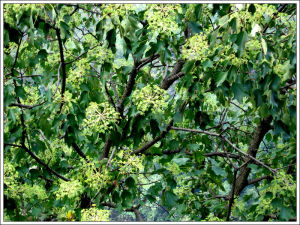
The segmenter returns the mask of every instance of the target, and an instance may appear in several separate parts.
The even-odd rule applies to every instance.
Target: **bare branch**
[[[249,182],[248,180],[248,185],[251,185],[261,181],[262,180],[266,179],[270,180],[274,178],[272,177],[274,176],[266,175],[264,176],[250,180]]]

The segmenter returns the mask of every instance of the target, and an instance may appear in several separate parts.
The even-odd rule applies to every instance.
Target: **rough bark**
[[[183,60],[179,60],[176,64],[171,73],[170,76],[166,77],[162,82],[160,86],[161,89],[167,90],[173,83],[175,81],[181,77],[185,75],[181,71],[184,64],[184,62]]]
[[[263,120],[262,120],[260,124],[256,129],[254,133],[247,152],[250,156],[256,157],[256,156],[259,146],[265,135],[271,128],[271,125],[272,117],[270,116]],[[251,171],[251,168],[248,168],[246,164],[245,166],[241,169],[236,181],[235,194],[235,195],[239,195],[248,184],[248,177]]]

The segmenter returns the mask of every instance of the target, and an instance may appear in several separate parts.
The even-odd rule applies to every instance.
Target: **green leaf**
[[[265,39],[262,38],[261,41],[262,46],[264,54],[266,55],[267,53],[267,44],[265,40]]]
[[[279,216],[281,220],[288,221],[289,221],[289,219],[293,218],[295,215],[294,211],[290,208],[283,206],[280,210]]]
[[[183,119],[183,114],[179,111],[177,111],[174,116],[174,122],[177,123],[181,123]]]
[[[205,72],[207,68],[213,68],[213,62],[212,61],[208,59],[209,60],[206,60],[203,64],[203,68]]]
[[[195,62],[194,60],[190,61],[186,61],[183,66],[182,71],[185,75],[188,75],[192,70],[194,68]]]
[[[272,83],[271,81],[270,87],[272,90],[277,91],[279,89],[281,80],[279,76],[277,75],[275,75],[271,78],[273,78]]]
[[[157,200],[151,195],[145,195],[146,198],[152,203],[153,203]]]
[[[46,59],[48,55],[47,51],[45,49],[41,49],[38,53],[38,57],[42,60]]]
[[[221,85],[226,79],[228,74],[227,70],[226,72],[217,72],[216,77],[215,75],[215,79],[217,87]]]
[[[23,87],[24,86],[16,86],[15,88],[16,96],[22,98],[22,99],[26,99],[26,93]]]
[[[177,158],[173,159],[174,162],[180,166],[185,165],[183,164],[187,164],[185,163],[191,159],[188,158]]]
[[[255,99],[256,105],[256,107],[258,107],[262,105],[263,103],[263,99],[259,89],[256,89],[254,92]]]
[[[118,203],[122,200],[121,199],[119,193],[117,191],[113,191],[112,196],[112,201],[117,204]]]
[[[239,83],[236,83],[236,82],[232,85],[232,89],[234,93],[234,98],[238,100],[238,102],[240,102],[241,103],[243,99],[243,97],[244,97],[248,96],[246,92],[243,89],[243,85]]]
[[[188,23],[190,28],[192,32],[192,34],[194,34],[199,33],[203,31],[202,26],[198,23],[191,21]]]
[[[217,175],[225,176],[226,174],[226,173],[222,168],[218,166],[216,162],[214,163],[213,164],[212,169],[215,173]]]
[[[196,20],[199,20],[201,18],[202,12],[202,4],[197,4],[195,7],[194,11],[196,18]]]
[[[228,23],[229,16],[227,15],[224,16],[219,19],[219,23],[218,21],[220,27],[222,27]]]
[[[248,12],[251,12],[252,16],[256,11],[255,4],[250,4],[249,9],[248,7]]]
[[[110,48],[114,54],[115,52],[116,54],[116,49],[115,45],[116,41],[116,29],[112,29],[108,31],[107,34],[106,39],[108,42],[109,43],[108,48]]]
[[[41,208],[37,207],[33,207],[32,210],[32,215],[36,217],[38,217],[39,216],[41,212]]]
[[[136,185],[135,182],[135,181],[132,177],[128,177],[125,181],[125,185],[130,189],[134,189]]]
[[[245,48],[245,45],[248,39],[248,36],[246,32],[245,31],[241,31],[237,36],[236,44],[238,45],[238,56],[241,57]]]
[[[167,192],[166,190],[163,196],[163,204],[169,208],[171,208],[175,206],[176,205],[177,197],[172,191],[167,190]]]
[[[121,195],[122,201],[122,206],[126,208],[128,208],[132,206],[133,205],[133,201],[134,197],[133,197],[132,193],[126,190],[124,190]]]

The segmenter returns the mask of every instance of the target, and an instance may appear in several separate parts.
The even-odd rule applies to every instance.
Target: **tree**
[[[296,219],[296,4],[63,4],[4,4],[4,220],[9,221],[35,220],[40,221],[98,221],[119,220],[109,215],[120,213],[119,219],[128,219],[128,212],[137,220],[200,221],[282,221]]]

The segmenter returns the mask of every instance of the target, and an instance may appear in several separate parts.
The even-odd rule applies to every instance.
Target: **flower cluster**
[[[151,30],[158,31],[158,33],[167,36],[172,36],[175,34],[179,33],[180,29],[176,21],[176,12],[181,13],[182,11],[181,6],[178,4],[151,4],[147,5],[148,10],[145,13],[145,20],[146,18],[149,24],[149,27]]]
[[[90,69],[90,65],[87,58],[83,58],[75,63],[75,69],[71,70],[70,73],[67,78],[67,83],[71,85],[73,89],[74,88],[79,88],[79,86],[84,80],[86,76],[87,71]]]
[[[143,162],[144,156],[136,157],[138,156],[132,155],[132,151],[126,150],[121,150],[116,154],[117,158],[116,156],[112,161],[112,165],[118,167],[120,172],[122,173],[135,172],[143,170]]]
[[[220,44],[221,51],[218,53],[219,59],[218,63],[229,62],[231,66],[232,65],[235,65],[233,66],[240,67],[242,65],[247,63],[247,60],[243,58],[238,58],[236,55],[236,53],[231,46],[232,45],[225,45]]]
[[[9,161],[5,159],[4,161],[5,167],[3,173],[4,171],[3,177],[4,175],[4,185],[8,186],[6,187],[8,188],[4,188],[4,194],[8,195],[7,194],[9,193],[12,197],[17,197],[17,187],[18,185],[17,180],[18,176],[19,176],[17,171],[16,170],[14,165],[9,162]]]
[[[118,20],[118,17],[125,17],[128,13],[128,12],[132,10],[133,8],[132,4],[102,4],[101,8],[102,10],[102,18],[113,18]]]
[[[78,177],[77,178],[85,185],[93,189],[97,189],[97,188],[101,187],[101,185],[110,179],[109,172],[108,170],[104,170],[104,171],[100,173],[96,171],[96,166],[92,159],[89,159],[89,162],[84,161],[86,160],[81,159],[80,172]]]
[[[83,187],[79,180],[75,180],[73,181],[68,181],[70,182],[62,181],[61,181],[59,189],[55,192],[57,198],[60,199],[64,198],[66,196],[70,199],[74,199],[78,200],[80,196],[80,195],[83,191]]]
[[[100,210],[95,207],[95,205],[93,205],[93,207],[86,209],[81,210],[81,221],[92,221],[96,222],[103,221],[109,221],[110,211],[108,210]]]
[[[197,34],[188,39],[188,40],[183,47],[182,52],[183,58],[189,60],[198,60],[203,62],[204,61],[207,59],[208,50],[209,46],[208,44],[206,35],[202,33],[198,34]]]
[[[133,96],[133,101],[137,108],[141,113],[142,115],[146,114],[144,113],[150,109],[151,109],[152,113],[160,113],[166,108],[167,104],[166,102],[167,98],[167,92],[163,89],[160,88],[156,85],[148,85],[139,90],[134,91]]]
[[[83,132],[87,135],[91,135],[95,132],[104,133],[108,130],[112,129],[113,128],[113,124],[116,123],[119,118],[119,113],[115,111],[115,110],[108,102],[104,102],[100,104],[94,103],[96,102],[91,102],[86,112],[86,117],[83,122],[84,131]]]

